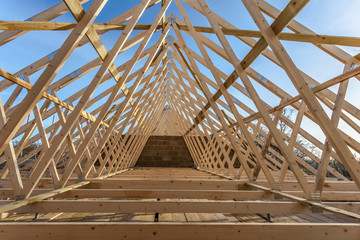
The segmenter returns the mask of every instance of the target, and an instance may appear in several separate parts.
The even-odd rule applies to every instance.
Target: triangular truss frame
[[[341,120],[359,134],[360,110],[345,99],[349,79],[360,80],[360,54],[353,56],[341,49],[337,45],[360,47],[360,38],[318,35],[294,19],[310,0],[293,0],[281,11],[262,0],[241,0],[260,31],[240,30],[211,10],[205,0],[142,0],[140,4],[104,24],[94,22],[107,0],[95,0],[86,12],[81,5],[88,0],[65,0],[59,4],[24,21],[0,21],[0,46],[12,41],[30,31],[72,31],[60,48],[13,74],[1,68],[0,92],[14,86],[14,90],[6,102],[0,102],[0,163],[4,165],[0,172],[0,184],[9,188],[6,196],[20,200],[0,207],[2,213],[89,184],[91,179],[103,179],[133,168],[145,144],[150,135],[182,135],[198,170],[209,172],[228,179],[245,181],[251,187],[274,193],[311,206],[360,219],[360,215],[318,203],[325,198],[323,187],[337,180],[342,180],[338,186],[358,192],[360,187],[360,165],[353,153],[360,153],[360,143],[338,127]],[[282,44],[283,40],[309,43],[330,55],[344,65],[344,73],[321,83],[298,69]],[[251,65],[261,55],[284,70],[298,92],[298,96],[292,96],[277,84],[253,69]],[[90,42],[99,56],[58,80],[53,81],[72,52]],[[92,81],[67,99],[61,100],[56,93],[92,71],[97,71]],[[238,59],[226,36],[232,36],[252,48],[243,59]],[[184,2],[207,19],[211,27],[194,26],[184,7]],[[321,129],[326,138],[324,143],[300,126],[305,117]],[[100,39],[101,35],[113,30],[121,30],[121,34],[111,50],[107,50]],[[161,7],[152,24],[137,24],[145,10],[161,3]],[[279,104],[273,107],[258,93],[254,83],[266,89],[279,99]],[[283,184],[294,182],[302,189],[301,198],[281,192]],[[136,51],[131,59],[120,66],[114,65],[114,60],[122,53],[135,46]],[[229,63],[234,69],[231,74],[227,74],[217,67],[212,53]],[[45,178],[54,190],[40,196],[33,194]],[[52,20],[69,10],[77,23],[52,22]],[[99,85],[115,80],[112,87],[92,98]],[[166,15],[166,11],[174,1],[182,16]],[[287,106],[295,110],[296,118],[290,119],[282,113]],[[320,152],[319,156],[298,141],[299,136]],[[197,46],[198,52],[188,46],[184,36],[191,37]],[[153,46],[147,46],[156,31],[161,33]],[[29,78],[41,70],[40,77],[32,84]],[[143,60],[144,65],[134,72],[134,65]],[[18,104],[14,104],[25,90],[27,95]],[[251,100],[255,108],[245,105],[243,99]],[[214,42],[206,34],[213,34],[219,43]],[[266,19],[265,15],[275,20],[270,25]],[[332,91],[330,87],[339,85],[337,92]],[[40,142],[28,152],[23,151]],[[202,73],[204,67],[211,75]],[[125,85],[134,80],[131,88]],[[171,28],[176,35],[169,36]],[[282,32],[286,28],[293,33]],[[288,132],[284,132],[281,126],[285,126]],[[134,30],[142,30],[133,35]]]

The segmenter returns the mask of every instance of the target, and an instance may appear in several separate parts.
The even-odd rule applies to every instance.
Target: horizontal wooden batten
[[[77,212],[87,213],[91,212],[112,213],[135,213],[139,212],[154,213],[158,212],[159,213],[260,213],[264,214],[268,213],[279,214],[284,214],[311,213],[311,208],[295,202],[273,201],[210,201],[192,200],[170,201],[144,200],[45,200],[13,210],[17,213],[37,213],[60,212],[72,213]],[[9,201],[0,201],[0,204],[9,203]]]
[[[234,201],[230,200],[224,201],[200,200],[178,200],[174,201],[140,200],[43,200],[35,203],[24,206],[13,211],[17,213],[46,213],[50,212],[77,213],[94,213],[98,212],[105,213],[135,213],[139,212],[148,213],[232,213],[242,214],[255,213],[265,214],[267,213],[276,214],[305,214],[312,213],[311,207],[297,202],[283,201]],[[326,204],[329,206],[350,210],[356,212],[360,211],[360,203],[346,203],[335,202]],[[2,200],[0,204],[7,205],[12,201]]]
[[[360,46],[360,38],[356,37],[342,36],[319,35],[315,34],[286,33],[279,33],[277,37],[281,40],[301,42],[307,42],[315,44],[328,44],[349,46],[358,47]],[[73,30],[77,23],[63,22],[47,22],[25,21],[0,21],[0,30],[7,31],[62,31]],[[222,28],[222,32],[226,35],[241,37],[248,37],[261,38],[262,36],[261,31],[246,30],[238,29]],[[97,31],[124,30],[127,25],[125,24],[92,23],[92,27]],[[214,33],[214,30],[210,27],[193,26],[197,32],[208,33]],[[151,25],[149,24],[137,24],[134,28],[134,30],[148,30]],[[189,31],[188,26],[179,24],[178,26],[180,30]],[[161,24],[156,29],[162,29]]]
[[[101,189],[145,189],[149,188],[154,189],[190,189],[197,190],[195,189],[218,190],[248,190],[252,188],[246,185],[246,181],[242,180],[212,179],[206,179],[202,180],[198,179],[189,180],[169,179],[166,180],[162,179],[130,179],[132,180],[118,178],[117,179],[95,180],[91,180],[91,183],[84,187],[88,188]],[[329,190],[336,191],[334,190],[349,191],[358,191],[357,186],[352,182],[332,181],[325,184],[324,190]],[[284,191],[288,191],[301,190],[300,186],[296,181],[290,181],[283,183],[282,188]],[[263,185],[267,187],[270,187],[267,182],[263,181],[264,182],[258,182],[259,185]],[[315,183],[309,183],[311,185]]]
[[[256,200],[273,199],[273,194],[267,192],[254,190],[192,190],[160,189],[75,189],[55,196],[61,198],[106,198],[117,199],[140,198],[144,199],[155,198],[169,198],[192,199],[228,200],[232,199],[237,200]],[[322,194],[322,201],[360,201],[360,192],[350,191],[324,191]],[[0,196],[4,198],[9,198],[13,197],[13,193],[12,189],[0,189]],[[299,197],[304,197],[302,191],[282,191],[284,192]],[[34,195],[45,193],[51,191],[51,189],[34,189]]]
[[[122,176],[121,179],[123,180],[142,179],[172,179],[176,180],[187,179],[220,179],[219,177],[213,176],[186,176],[168,175],[170,176],[162,175],[155,176],[145,175],[132,175],[134,176],[128,175],[130,176]],[[114,177],[113,179],[115,179]]]
[[[256,189],[245,185],[246,181],[242,180],[212,179],[152,179],[134,178],[130,180],[126,178],[120,178],[98,179],[89,179],[90,183],[84,188],[95,189],[181,189],[204,190],[245,190]],[[325,182],[324,191],[354,191],[358,192],[356,185],[352,182],[334,181]],[[289,181],[282,184],[283,191],[297,191],[301,189],[298,183],[294,181]],[[52,184],[51,179],[42,179],[39,184],[39,188],[51,188]],[[4,188],[8,187],[10,183],[8,180],[2,180],[1,186]],[[266,187],[270,187],[268,183],[264,181],[257,181],[258,184]],[[75,183],[76,179],[72,179],[69,183]],[[314,184],[313,182],[309,182],[310,186]]]
[[[162,239],[166,240],[170,239],[227,239],[231,240],[236,239],[259,240],[258,232],[261,232],[261,239],[265,240],[270,239],[284,240],[323,239],[335,240],[342,239],[353,240],[358,239],[360,232],[360,224],[333,224],[311,223],[294,224],[290,223],[244,223],[242,224],[230,223],[134,223],[2,223],[0,227],[1,236],[5,239],[49,239],[60,240],[68,238],[90,240],[91,239]]]
[[[144,189],[148,188],[157,189],[192,189],[194,190],[199,189],[216,190],[214,189],[229,190],[237,190],[239,184],[244,183],[243,181],[217,180],[169,180],[155,179],[157,180],[149,179],[146,180],[142,179],[133,179],[130,181],[126,179],[108,179],[104,180],[91,180],[91,184],[83,188],[98,189]]]
[[[70,198],[92,198],[96,197],[101,198],[111,198],[113,199],[120,198],[124,199],[131,198],[147,199],[152,198],[164,198],[195,199],[223,200],[250,200],[271,199],[273,195],[262,191],[249,191],[227,190],[179,190],[173,189],[169,190],[165,189],[115,189],[117,190],[99,189],[94,190],[92,189],[78,189],[62,194],[57,197]]]
[[[245,184],[248,181],[242,180],[214,179],[179,179],[175,178],[161,179],[162,178],[156,179],[132,178],[130,179],[124,176],[124,178],[119,175],[112,178],[104,179],[89,179],[90,183],[83,188],[96,189],[166,189],[211,190],[257,190]],[[354,195],[358,193],[358,189],[354,182],[334,181],[327,181],[324,187],[324,191],[339,191],[343,192],[354,191]],[[282,191],[297,191],[301,190],[300,185],[294,181],[287,181],[282,184]],[[38,187],[41,188],[50,188],[53,186],[51,178],[45,178],[40,180]],[[1,181],[1,187],[6,188],[10,186],[10,182],[7,178]],[[258,181],[257,183],[265,187],[272,187],[265,181]],[[70,179],[69,183],[75,184],[78,179]],[[315,182],[309,182],[311,187]]]

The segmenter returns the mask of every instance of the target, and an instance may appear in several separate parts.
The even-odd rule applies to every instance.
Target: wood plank
[[[342,45],[347,46],[360,47],[360,38],[357,37],[343,36],[319,35],[315,34],[287,33],[279,33],[277,37],[281,40],[300,42],[306,42],[316,44]],[[60,31],[73,30],[77,23],[66,22],[62,22],[22,21],[0,21],[0,30],[5,31]],[[248,30],[232,28],[222,28],[222,32],[226,35],[241,37],[250,37],[259,38],[263,36],[260,31]],[[93,23],[92,26],[96,31],[111,30],[124,30],[126,24]],[[197,32],[208,33],[215,33],[212,27],[195,26],[194,27]],[[133,28],[136,30],[148,30],[151,25],[149,24],[138,24]],[[185,25],[179,25],[180,30],[188,31],[190,29]],[[162,24],[159,24],[156,29],[161,29],[163,28]]]
[[[110,213],[114,212],[131,213],[216,213],[272,213],[276,214],[289,213],[293,214],[300,213],[311,213],[311,208],[302,204],[295,202],[273,201],[228,201],[196,200],[156,201],[151,199],[147,200],[79,200],[46,200],[38,201],[33,204],[18,208],[14,211],[18,213],[36,213],[59,212],[93,212]],[[0,204],[8,205],[10,201],[2,200]],[[360,206],[353,204],[352,209]]]
[[[67,238],[70,234],[73,238],[80,239],[119,239],[119,237],[130,239],[164,239],[168,240],[170,235],[174,239],[200,239],[231,239],[238,238],[251,240],[255,240],[259,239],[259,235],[254,233],[261,233],[263,240],[271,239],[288,240],[290,237],[295,240],[312,239],[332,239],[330,240],[346,239],[353,240],[358,239],[360,232],[360,224],[339,224],[313,223],[295,224],[287,223],[283,224],[279,223],[245,223],[241,224],[233,223],[190,223],[170,223],[87,223],[18,223],[1,223],[0,230],[4,239],[36,238],[39,239],[49,239],[49,234],[53,240]]]

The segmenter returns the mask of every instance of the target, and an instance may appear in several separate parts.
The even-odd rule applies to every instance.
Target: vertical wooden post
[[[18,196],[22,194],[23,186],[23,185],[17,162],[17,157],[15,153],[12,141],[10,141],[5,149],[6,164],[9,170],[11,183],[14,191],[14,195]],[[6,116],[1,99],[0,97],[0,127],[3,127],[6,123]]]
[[[322,151],[321,159],[319,164],[315,182],[314,191],[319,191],[320,193],[322,192],[330,159],[330,155],[332,150],[332,148],[328,139],[326,138]],[[338,126],[342,109],[345,99],[345,97],[349,81],[350,80],[346,80],[346,81],[340,83],[335,102],[334,108],[332,113],[331,120],[332,124],[336,127]],[[344,68],[344,72],[350,70],[351,63],[347,63]]]

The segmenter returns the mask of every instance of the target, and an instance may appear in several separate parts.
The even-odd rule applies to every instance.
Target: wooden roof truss
[[[243,181],[248,189],[258,190],[321,210],[360,219],[359,211],[360,165],[354,154],[360,154],[360,143],[352,136],[338,127],[340,120],[359,133],[360,110],[345,99],[349,81],[360,81],[360,55],[353,56],[336,45],[360,47],[360,38],[318,35],[294,19],[310,0],[291,0],[282,12],[263,0],[241,0],[258,27],[258,31],[240,30],[210,9],[205,0],[142,0],[140,4],[105,23],[93,23],[108,0],[94,0],[86,12],[81,5],[89,0],[65,0],[59,4],[24,21],[0,21],[0,46],[6,44],[31,31],[67,31],[71,32],[60,48],[15,73],[10,73],[0,67],[0,94],[7,89],[14,89],[6,101],[0,103],[0,164],[0,181],[3,202],[0,206],[0,213],[13,211],[27,205],[53,197],[97,181],[104,181],[108,178],[133,168],[146,142],[150,135],[182,135],[198,170],[208,172],[232,181]],[[344,73],[321,83],[296,67],[281,41],[309,42],[344,65]],[[295,97],[286,92],[280,85],[253,69],[251,65],[260,55],[284,70],[298,93]],[[60,78],[56,76],[72,52],[88,43],[97,51],[98,57]],[[207,19],[211,27],[194,26],[183,4],[190,6]],[[240,60],[226,36],[232,36],[252,49]],[[162,5],[152,24],[137,24],[143,13],[157,4]],[[326,139],[323,143],[300,125],[305,118],[320,128]],[[103,34],[115,30],[122,32],[111,49],[106,49],[101,40]],[[274,107],[257,90],[259,84],[278,98],[278,105]],[[74,90],[71,85],[93,71],[97,72],[88,85]],[[131,48],[136,48],[133,56],[119,67],[113,61]],[[230,75],[217,66],[214,54],[234,67]],[[69,10],[77,22],[69,23],[52,21]],[[325,204],[320,201],[354,201],[351,206],[339,207]],[[172,2],[178,7],[181,16],[165,13]],[[297,186],[296,194],[281,192],[291,182]],[[282,113],[284,108],[294,109],[295,118],[289,118]],[[71,91],[73,95],[62,100],[57,93],[64,90]],[[93,97],[100,85],[112,86]],[[192,49],[186,41],[190,36],[198,50]],[[54,190],[41,191],[44,181]],[[31,83],[29,77],[40,72],[40,76]],[[135,65],[141,61],[143,65],[135,71]],[[299,137],[309,144],[306,146],[298,141]],[[270,25],[265,15],[275,20]],[[330,90],[331,86],[338,86],[337,92]],[[320,152],[316,155],[308,146]],[[43,208],[53,209],[50,203]],[[280,127],[286,125],[287,133]],[[0,224],[0,229],[10,226]],[[356,231],[348,224],[349,231]],[[337,162],[337,168],[329,162]],[[286,28],[292,32],[282,32]],[[209,74],[203,73],[205,67]],[[252,105],[246,104],[251,99]]]

